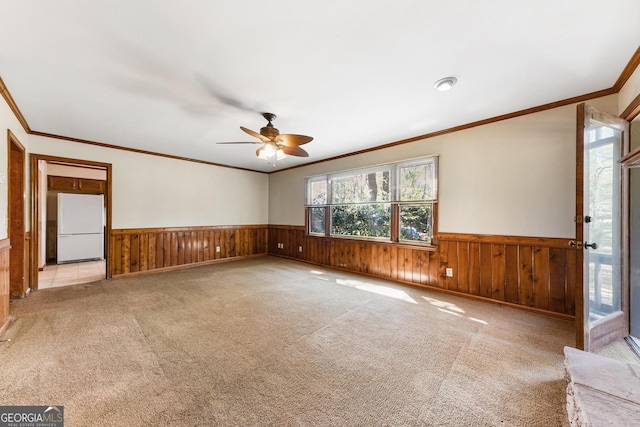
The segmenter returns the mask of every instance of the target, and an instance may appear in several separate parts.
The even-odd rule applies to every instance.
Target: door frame
[[[27,295],[29,288],[30,280],[28,280],[28,266],[25,246],[27,241],[25,211],[25,168],[26,164],[25,149],[16,136],[7,128],[8,172],[7,182],[8,186],[8,208],[7,216],[8,222],[7,233],[11,247],[9,258],[10,280],[10,297],[23,297]],[[11,282],[11,277],[15,270],[20,270],[22,278],[20,286]],[[17,185],[12,178],[16,167],[21,168],[16,172],[21,178],[20,188],[13,188]],[[18,216],[19,225],[21,229],[17,234],[11,232],[16,220],[14,216]],[[21,164],[18,166],[14,160],[15,156],[14,152],[21,157]],[[17,214],[14,210],[13,206],[19,206]]]
[[[40,186],[40,171],[37,164],[41,160],[48,162],[66,163],[72,166],[86,166],[103,168],[106,172],[105,190],[106,220],[105,241],[106,279],[112,278],[112,266],[111,253],[112,241],[111,237],[112,225],[112,164],[79,159],[75,159],[32,153],[30,155],[30,180],[31,202],[31,239],[33,243],[30,248],[30,279],[35,289],[37,289],[38,279],[38,259],[40,247],[40,231],[38,225],[38,220],[41,210],[39,194]]]
[[[620,116],[629,122],[630,128],[631,131],[631,124],[636,118],[640,117],[640,93],[631,102]],[[624,169],[628,169],[629,176],[631,172],[629,169],[633,167],[638,167],[640,160],[640,146],[638,146],[623,157],[620,162]],[[629,230],[629,235],[627,240],[629,241],[629,252],[623,255],[629,266],[631,266],[631,255],[630,248],[631,230]],[[640,349],[634,340],[626,340],[640,356]],[[629,330],[631,335],[631,316],[633,309],[630,300],[629,317]],[[631,271],[629,271],[629,292],[630,294],[632,285],[631,278]],[[630,210],[631,206],[630,200],[627,200]],[[630,175],[628,178],[630,184]]]

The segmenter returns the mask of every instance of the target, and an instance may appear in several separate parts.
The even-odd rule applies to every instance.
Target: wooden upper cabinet
[[[77,191],[78,187],[78,179],[76,178],[56,176],[48,176],[48,190],[58,190]]]
[[[105,181],[89,179],[79,178],[78,181],[78,190],[85,192],[100,193],[104,193],[104,185]]]
[[[67,177],[50,175],[48,178],[48,190],[54,190],[70,192],[89,193],[104,193],[105,181],[82,178]]]

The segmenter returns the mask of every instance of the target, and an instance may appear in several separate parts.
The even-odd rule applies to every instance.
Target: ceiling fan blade
[[[199,75],[198,78],[201,84],[211,97],[226,105],[242,110],[250,112],[258,112],[257,110],[249,106],[227,94],[223,89],[214,83],[214,82],[203,75]]]
[[[259,141],[246,142],[242,141],[240,142],[218,142],[215,144],[263,144],[263,142]]]
[[[280,141],[281,141],[283,146],[293,147],[305,144],[312,141],[313,137],[308,136],[304,135],[290,134],[280,134],[274,139]]]
[[[309,157],[309,154],[303,149],[297,146],[284,146],[282,147],[281,147],[283,152],[288,155],[302,157]]]
[[[242,126],[240,126],[241,130],[242,130],[246,133],[259,139],[265,142],[271,141],[266,137],[256,132],[246,128]]]

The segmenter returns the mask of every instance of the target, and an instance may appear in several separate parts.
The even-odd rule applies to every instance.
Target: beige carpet
[[[4,405],[64,405],[66,426],[199,426],[557,426],[566,424],[563,346],[574,344],[573,323],[516,310],[271,257],[266,257],[165,273],[39,291],[10,305],[15,321],[1,338],[12,341],[0,343],[0,401]]]

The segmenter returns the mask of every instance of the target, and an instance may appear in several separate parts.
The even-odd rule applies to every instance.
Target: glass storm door
[[[583,132],[578,132],[577,171],[577,200],[576,235],[579,240],[573,244],[579,252],[578,258],[582,279],[577,281],[577,294],[581,304],[576,304],[577,346],[595,352],[616,340],[626,337],[629,331],[628,298],[628,287],[622,253],[626,253],[627,224],[622,213],[626,198],[626,184],[622,174],[627,173],[618,162],[627,149],[628,124],[625,120],[600,112],[589,106],[583,104],[578,107],[578,125],[583,127]]]

